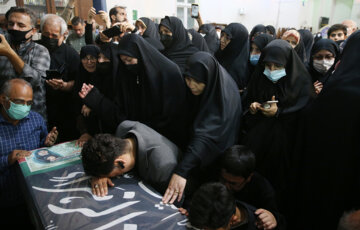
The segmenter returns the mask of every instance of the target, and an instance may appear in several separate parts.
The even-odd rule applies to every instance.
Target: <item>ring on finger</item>
[[[99,187],[98,183],[97,185],[96,183],[94,186],[95,189]]]

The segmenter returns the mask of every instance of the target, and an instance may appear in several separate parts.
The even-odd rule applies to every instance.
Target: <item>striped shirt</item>
[[[32,150],[43,146],[48,133],[44,119],[37,113],[31,111],[28,116],[23,119],[15,126],[4,119],[4,118],[0,113],[0,207],[4,207],[21,204],[23,202],[22,193],[21,193],[18,180],[16,176],[16,171],[17,163],[9,166],[8,161],[8,155],[14,150]]]
[[[37,112],[43,116],[46,121],[46,99],[45,82],[46,70],[48,70],[50,66],[50,56],[48,50],[43,46],[32,41],[28,42],[22,43],[19,48],[16,52],[23,61],[24,63],[23,72],[20,74],[16,73],[16,72],[8,58],[4,56],[0,56],[0,88],[6,80],[16,78],[21,78],[27,81],[32,85],[33,91],[33,97],[34,105],[32,106],[32,110]]]

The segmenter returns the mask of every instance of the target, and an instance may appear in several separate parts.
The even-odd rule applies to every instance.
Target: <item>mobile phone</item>
[[[62,75],[59,70],[54,69],[52,70],[46,70],[46,79],[50,80],[51,79],[61,79],[62,77]]]
[[[120,29],[120,26],[116,25],[117,26],[114,26],[110,28],[103,31],[102,33],[108,37],[109,38],[120,35],[122,33]]]
[[[261,104],[261,107],[267,109],[269,109],[270,108],[272,103],[278,103],[278,101],[276,100],[274,101],[268,101]]]
[[[197,4],[192,4],[191,7],[191,17],[194,18],[198,18],[199,16],[199,5]]]
[[[106,13],[106,0],[93,0],[93,6],[96,10],[96,13],[99,14],[99,11],[105,11]]]

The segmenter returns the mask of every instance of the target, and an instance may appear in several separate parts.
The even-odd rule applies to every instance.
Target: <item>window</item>
[[[185,28],[189,29],[194,28],[195,23],[195,19],[193,18],[191,18],[191,4],[196,2],[194,1],[196,0],[177,0],[177,16],[183,23]]]

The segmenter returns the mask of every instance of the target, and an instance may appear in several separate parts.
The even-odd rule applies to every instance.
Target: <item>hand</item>
[[[278,103],[270,103],[270,108],[267,109],[260,106],[259,109],[263,114],[264,116],[268,117],[272,117],[276,115],[278,109],[277,104]],[[272,101],[275,101],[275,96],[272,96]]]
[[[180,208],[178,209],[181,214],[187,216],[189,216],[189,214],[187,210],[183,208]]]
[[[93,19],[95,18],[96,13],[96,9],[93,7],[91,7],[88,12],[87,21],[88,24],[92,24],[93,23]]]
[[[4,35],[0,34],[0,41],[1,39],[0,46],[0,56],[8,56],[8,54],[12,51],[13,51],[6,39]]]
[[[89,134],[87,133],[83,133],[85,134],[82,134],[78,140],[76,141],[75,145],[80,147],[84,147],[83,146],[86,142],[92,138],[93,137]]]
[[[51,80],[46,80],[46,83],[50,85],[54,90],[65,90],[67,87],[67,82],[65,82],[61,79],[49,79]]]
[[[119,23],[117,23],[112,26],[117,25],[121,26],[120,27],[120,30],[124,33],[133,31],[135,28],[135,26],[127,21]]]
[[[92,89],[94,86],[90,84],[83,83],[83,85],[81,91],[79,93],[80,98],[84,99]]]
[[[100,12],[99,10],[99,15],[101,20],[105,23],[106,27],[106,28],[110,28],[111,26],[111,25],[110,21],[109,16],[106,12],[101,10]]]
[[[263,209],[259,209],[255,211],[255,214],[258,215],[258,220],[256,223],[256,227],[259,229],[270,230],[276,228],[277,224],[277,222],[273,214],[267,210]]]
[[[31,155],[31,152],[24,150],[13,150],[8,156],[8,163],[9,165],[13,165],[16,161],[21,159],[23,158]]]
[[[48,134],[45,140],[44,145],[49,147],[50,146],[54,145],[56,141],[58,136],[58,132],[56,127],[53,127],[51,131]]]
[[[315,90],[316,94],[319,94],[321,91],[323,87],[323,84],[321,82],[317,81],[315,83],[314,81],[314,85],[313,83]]]
[[[113,38],[109,38],[101,32],[99,32],[100,36],[100,40],[105,43],[109,43],[112,39]]]
[[[83,105],[81,111],[81,112],[84,117],[88,117],[90,115],[91,109],[85,105]]]
[[[108,185],[112,187],[114,186],[110,178],[105,177],[99,178],[94,177],[91,179],[91,183],[92,193],[97,196],[101,196],[102,197],[107,195],[108,193]]]
[[[173,174],[166,191],[162,200],[165,203],[170,203],[172,204],[178,197],[178,202],[180,202],[186,185],[186,179],[176,174]]]
[[[255,114],[256,114],[258,110],[261,106],[261,104],[257,102],[253,102],[250,106],[249,109],[250,113],[254,115]]]

